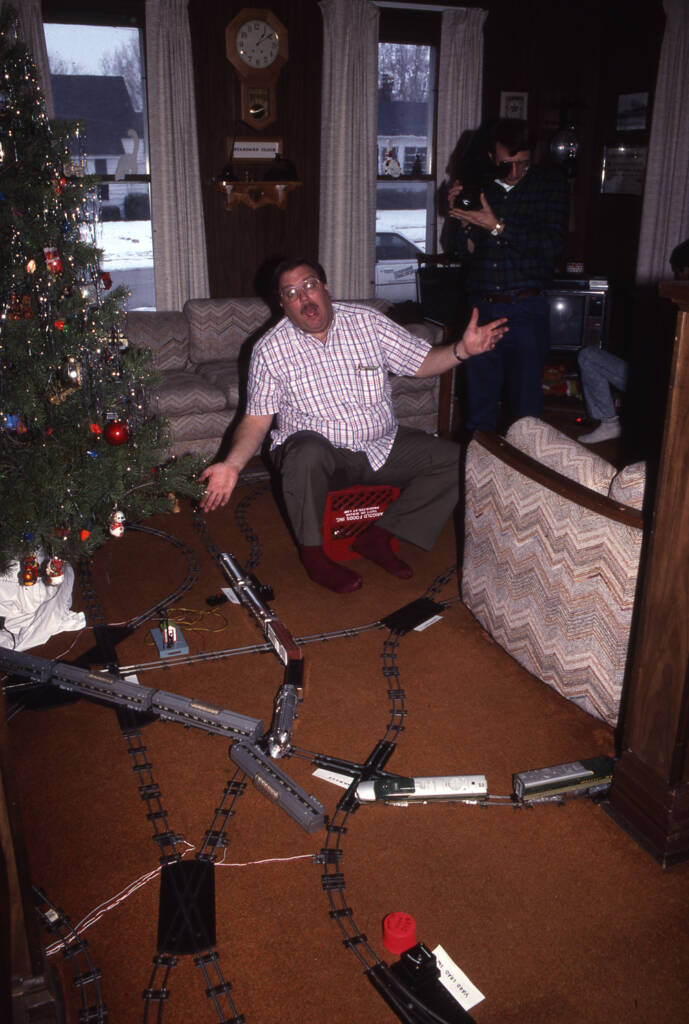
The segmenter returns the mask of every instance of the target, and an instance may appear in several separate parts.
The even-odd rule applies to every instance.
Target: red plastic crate
[[[386,509],[400,495],[400,488],[384,485],[360,485],[329,492],[327,498],[323,521],[323,547],[326,554],[335,561],[343,561],[360,558],[359,554],[352,550],[351,545],[356,536],[372,523],[381,517]],[[394,537],[391,542],[391,549],[397,551],[400,543]]]

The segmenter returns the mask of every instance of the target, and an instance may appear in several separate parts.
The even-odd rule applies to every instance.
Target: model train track
[[[383,733],[363,765],[350,765],[351,782],[339,801],[331,818],[325,818],[325,843],[313,859],[321,867],[320,884],[329,904],[329,915],[338,928],[344,945],[356,956],[370,980],[402,1020],[427,1024],[443,1024],[442,1018],[429,1009],[399,982],[360,929],[345,895],[346,885],[342,864],[344,839],[351,819],[360,806],[355,792],[360,781],[387,774],[385,770],[404,729],[407,712],[405,691],[401,682],[398,661],[399,643],[405,631],[391,628],[383,642],[381,654],[383,680],[389,705]],[[163,871],[168,873],[178,916],[193,930],[197,912],[188,884],[176,880],[175,867],[182,863],[184,839],[171,829],[141,734],[129,713],[120,724],[159,853]],[[201,871],[210,869],[227,845],[227,828],[235,813],[235,804],[245,788],[245,774],[239,767],[225,789],[194,861]],[[244,1017],[238,1012],[231,995],[232,986],[223,979],[213,941],[194,950],[194,963],[203,975],[207,995],[222,1024],[244,1024]],[[159,946],[144,996],[144,1022],[154,1015],[160,1024],[170,996],[169,979],[181,955],[172,943],[161,942]],[[161,531],[146,527],[130,526],[174,544],[187,558],[187,576],[179,587],[145,612],[127,621],[127,627],[134,629],[176,602],[199,578],[199,562],[192,549]],[[268,642],[194,657],[186,656],[121,668],[122,674],[234,656],[241,653],[263,653],[272,649]],[[255,568],[262,555],[261,543],[249,524],[248,513],[252,501],[266,490],[264,485],[239,503],[234,517],[249,546],[248,568]],[[298,645],[328,641],[385,628],[382,620],[362,626],[315,634],[295,640]],[[79,576],[93,623],[103,626],[104,619],[88,565]],[[222,556],[198,512],[193,519],[209,553],[222,568]],[[423,596],[435,598],[457,572],[454,565],[437,577]],[[330,763],[338,759],[314,754],[290,746],[288,754],[311,759],[315,763]]]

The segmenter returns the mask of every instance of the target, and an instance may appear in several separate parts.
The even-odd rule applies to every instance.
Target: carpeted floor
[[[404,910],[415,918],[418,940],[445,950],[486,997],[471,1012],[477,1024],[663,1024],[685,1020],[689,985],[689,863],[664,871],[595,804],[586,799],[532,808],[446,804],[400,807],[362,806],[347,818],[336,865],[317,862],[328,839],[325,829],[310,835],[249,783],[227,826],[228,845],[214,871],[218,963],[246,1024],[380,1024],[398,1019],[370,984],[357,948],[348,948],[321,876],[341,873],[340,891],[374,953],[389,964],[396,960],[382,945],[382,919],[390,911]],[[526,673],[491,640],[457,599],[457,577],[451,574],[435,598],[449,603],[439,623],[401,637],[396,653],[397,676],[384,675],[386,628],[303,645],[306,686],[293,738],[298,749],[362,763],[388,731],[392,689],[403,689],[406,717],[386,769],[403,775],[484,772],[491,795],[510,794],[512,772],[615,751],[612,732]],[[10,736],[31,877],[73,922],[110,905],[83,935],[97,970],[110,1024],[142,1020],[157,945],[160,852],[115,710],[83,700],[38,710],[11,709]],[[305,577],[270,492],[261,483],[240,488],[230,510],[205,517],[217,548],[232,552],[243,565],[260,555],[254,572],[275,590],[271,604],[296,638],[367,625],[422,595],[456,560],[455,531],[450,523],[431,554],[402,545],[401,553],[414,566],[414,579],[401,582],[360,561],[365,587],[343,598],[318,588]],[[195,531],[188,507],[150,523],[194,548],[200,563],[199,578],[171,609],[194,655],[227,650],[228,656],[170,668],[160,663],[149,632],[157,616],[116,646],[120,668],[156,663],[138,671],[139,682],[270,721],[283,667],[273,652],[228,654],[261,643],[264,637],[245,609],[228,603],[211,608],[206,598],[218,594],[226,582]],[[140,731],[171,830],[198,851],[234,768],[225,738],[155,720]],[[106,623],[121,623],[164,601],[183,582],[188,568],[183,552],[163,539],[131,530],[97,552],[92,573]],[[169,1024],[219,1021],[200,968],[190,955],[181,955],[169,975],[161,1020]],[[276,763],[333,816],[344,790],[313,776],[314,766],[306,757],[291,756]],[[92,630],[61,635],[33,653],[72,660],[95,644]],[[52,960],[59,967],[72,1021],[79,1020],[75,967],[59,950]],[[114,898],[151,872],[153,877],[117,903]],[[77,589],[72,607],[86,607]]]

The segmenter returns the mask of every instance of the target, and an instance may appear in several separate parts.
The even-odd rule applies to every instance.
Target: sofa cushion
[[[215,439],[217,448],[222,437],[233,417],[233,411],[228,409],[215,411],[203,412],[182,415],[175,419],[174,428],[175,442],[185,442],[208,438]]]
[[[524,417],[513,424],[507,432],[506,439],[517,448],[555,471],[603,495],[608,495],[611,482],[615,472],[615,467],[557,429],[535,417]]]
[[[265,325],[270,320],[270,307],[260,299],[250,298],[232,299],[190,299],[185,303],[183,312],[189,322],[190,356],[192,362],[199,364],[217,360],[236,359],[245,340]]]
[[[646,482],[646,462],[638,462],[626,466],[615,475],[610,485],[609,497],[614,500],[637,509],[642,509]]]
[[[179,370],[171,370],[160,373],[160,383],[151,394],[151,403],[152,411],[164,417],[222,410],[227,406],[224,392],[195,373]]]
[[[189,360],[189,329],[187,319],[182,312],[168,311],[132,311],[127,314],[125,324],[125,332],[130,344],[139,348],[150,348],[154,353],[153,368],[163,371],[186,368]]]
[[[405,425],[433,433],[438,430],[438,409],[440,382],[439,377],[415,378],[390,375],[393,406],[398,421],[403,421]]]
[[[235,408],[239,402],[239,368],[236,360],[215,360],[197,365],[196,372],[225,395],[226,401],[231,408]]]

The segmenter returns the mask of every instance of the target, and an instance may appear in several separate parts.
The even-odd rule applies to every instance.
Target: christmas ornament
[[[38,579],[39,573],[39,566],[35,554],[24,557],[22,576],[23,585],[29,587],[35,585]]]
[[[120,420],[112,420],[105,425],[104,434],[105,439],[110,445],[117,446],[127,443],[129,439],[129,429],[126,423]]]
[[[103,284],[105,290],[109,290],[112,286],[112,278],[110,273],[106,271],[100,273],[100,277]]]
[[[12,292],[10,296],[8,315],[8,320],[19,320],[23,318],[20,301],[16,293]]]
[[[57,274],[62,272],[62,263],[57,248],[48,246],[43,249],[45,255],[47,268],[52,273]]]
[[[90,536],[90,531],[86,530],[87,529],[82,529],[80,532],[80,538],[82,542],[86,541]]]
[[[109,532],[113,537],[120,538],[124,535],[125,529],[125,514],[120,510],[116,510],[110,515],[109,528]]]
[[[29,429],[20,415],[14,414],[9,414],[4,417],[6,430],[12,435],[19,437],[24,437]]]
[[[60,377],[63,382],[74,387],[80,387],[82,382],[82,376],[81,367],[76,358],[70,356],[65,360],[60,369]]]
[[[62,320],[55,320],[54,325],[59,331],[63,332],[66,324],[66,321]]]
[[[94,422],[90,424],[90,429],[92,433],[98,436],[102,435],[103,431],[100,424]]]
[[[45,572],[47,583],[52,586],[57,586],[63,583],[64,579],[64,563],[60,558],[53,556],[46,565]]]

